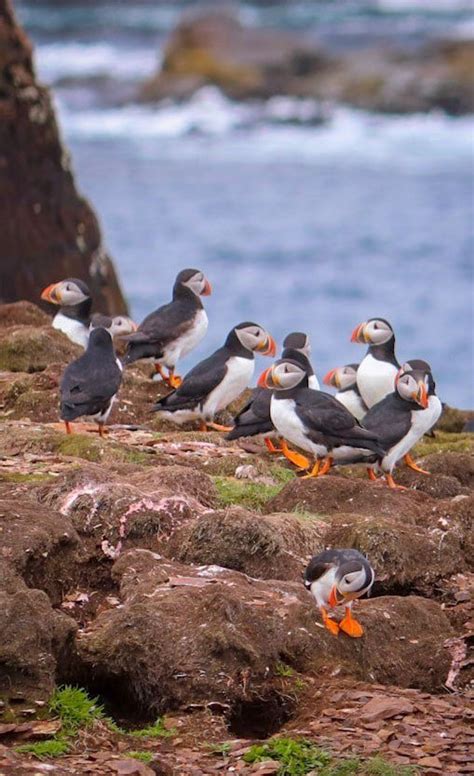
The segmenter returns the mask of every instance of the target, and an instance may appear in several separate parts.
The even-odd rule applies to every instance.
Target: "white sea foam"
[[[83,43],[75,42],[57,42],[38,46],[36,58],[40,78],[53,85],[58,79],[71,78],[106,77],[122,80],[140,81],[149,76],[157,69],[159,62],[159,52],[148,48],[132,49],[106,43]]]

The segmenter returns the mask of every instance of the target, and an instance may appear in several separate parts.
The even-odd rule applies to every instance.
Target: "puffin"
[[[362,427],[350,412],[332,396],[324,392],[312,390],[308,386],[308,379],[304,368],[295,361],[288,359],[280,359],[262,374],[259,380],[260,387],[274,388],[270,407],[271,419],[276,429],[283,438],[300,448],[310,453],[316,459],[313,467],[306,477],[316,477],[327,473],[332,466],[335,452],[340,448],[353,448],[366,450],[378,456],[383,455],[384,451],[377,434]],[[321,468],[321,462],[324,458],[324,463]]]
[[[263,436],[265,445],[270,453],[282,452],[285,457],[300,468],[305,469],[309,467],[309,461],[303,456],[295,451],[289,449],[285,440],[281,440],[279,448],[274,445],[273,439],[278,437],[270,416],[271,390],[257,386],[252,392],[250,399],[240,412],[234,418],[235,425],[226,438],[231,441],[242,437]],[[292,332],[284,339],[282,357],[292,359],[301,365],[306,371],[309,388],[319,390],[319,383],[309,359],[311,349],[308,335],[301,332]]]
[[[73,433],[71,423],[80,417],[86,416],[96,421],[100,437],[104,436],[104,427],[121,384],[123,368],[115,353],[113,342],[114,323],[112,318],[99,315],[94,318],[85,353],[68,365],[63,374],[60,386],[60,418],[64,421],[67,434]]]
[[[370,345],[367,352],[357,370],[357,385],[363,401],[369,409],[384,398],[394,390],[394,382],[400,366],[395,355],[395,336],[392,326],[387,320],[380,318],[372,318],[358,325],[352,333],[351,341]]]
[[[354,416],[357,420],[361,421],[366,413],[368,409],[361,396],[360,391],[357,385],[357,372],[359,364],[354,363],[330,370],[324,377],[322,382],[326,385],[338,388],[335,398],[343,404]]]
[[[364,419],[364,427],[378,435],[385,450],[385,454],[377,457],[375,468],[369,468],[369,477],[375,481],[377,468],[384,473],[386,481],[390,488],[403,487],[396,484],[393,478],[393,471],[396,465],[433,425],[433,413],[429,411],[430,372],[425,369],[411,369],[407,371],[400,370],[396,378],[394,391],[369,410]]]
[[[324,625],[335,637],[342,631],[353,638],[358,638],[362,636],[364,631],[360,623],[352,617],[352,604],[355,599],[359,598],[365,594],[369,595],[375,578],[375,573],[369,562],[361,553],[354,549],[328,549],[313,557],[306,568],[304,575],[304,584],[314,597],[321,612]],[[332,608],[345,604],[345,617],[338,623],[328,615],[328,608]]]
[[[207,332],[208,318],[200,298],[211,294],[212,290],[211,285],[202,272],[196,269],[185,269],[178,273],[173,288],[172,301],[149,314],[139,326],[137,331],[123,338],[128,344],[123,364],[130,364],[140,359],[153,357],[156,372],[169,387],[176,388],[181,384],[181,378],[174,373],[178,360],[191,352],[201,341]],[[168,375],[164,374],[163,367],[167,367]]]
[[[52,326],[61,331],[73,342],[86,349],[89,337],[89,331],[92,303],[91,293],[86,283],[78,278],[69,278],[51,284],[44,289],[41,294],[41,299],[60,307],[53,319]]]
[[[187,373],[178,388],[156,403],[153,408],[162,417],[180,425],[191,420],[200,419],[200,430],[206,431],[208,427],[223,431],[230,431],[230,428],[214,423],[215,414],[224,409],[246,389],[253,376],[256,351],[263,355],[274,356],[276,352],[276,344],[270,334],[261,326],[252,322],[243,322],[234,327],[229,333],[224,344],[209,357],[199,363]]]
[[[436,394],[436,386],[431,367],[427,361],[420,359],[411,359],[403,364],[401,368],[400,373],[418,369],[424,370],[427,374],[428,398],[428,405],[427,409],[423,411],[428,422],[431,424],[429,430],[425,433],[429,436],[434,436],[433,429],[442,414],[443,408],[441,401]],[[408,467],[422,474],[430,474],[428,472],[417,465],[409,453],[404,455],[404,461]]]

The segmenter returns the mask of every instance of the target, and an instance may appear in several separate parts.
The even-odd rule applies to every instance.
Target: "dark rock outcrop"
[[[126,305],[111,261],[102,245],[98,221],[89,204],[76,190],[69,157],[61,141],[48,89],[37,83],[32,60],[32,46],[14,16],[10,0],[0,0],[0,210],[2,214],[2,233],[0,243],[0,301],[9,302],[21,299],[38,300],[41,290],[51,282],[70,276],[83,278],[90,286],[97,308],[104,312],[115,313],[126,312]]]

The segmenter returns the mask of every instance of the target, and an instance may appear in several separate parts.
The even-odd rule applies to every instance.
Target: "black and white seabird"
[[[351,337],[352,342],[369,344],[368,350],[357,370],[357,385],[363,400],[369,409],[388,395],[393,392],[395,378],[400,367],[395,355],[395,336],[391,324],[384,319],[372,318],[358,325],[354,330]]]
[[[269,452],[274,453],[281,452],[293,463],[302,468],[307,468],[310,462],[298,453],[289,449],[285,440],[282,440],[281,447],[275,447],[273,440],[279,436],[273,425],[270,415],[271,391],[267,388],[257,387],[253,390],[249,401],[234,418],[235,425],[226,438],[232,440],[244,437],[262,436]],[[311,349],[308,335],[301,332],[292,332],[284,339],[282,358],[289,358],[300,364],[305,370],[308,380],[308,384],[311,389],[319,390],[319,383],[309,359]]]
[[[60,384],[60,415],[65,424],[67,433],[72,433],[71,422],[82,416],[89,417],[97,422],[99,434],[103,436],[104,428],[122,380],[122,366],[114,351],[113,340],[113,319],[100,315],[95,318],[90,333],[85,353],[66,367]]]
[[[181,380],[175,373],[177,361],[191,352],[201,341],[207,332],[208,318],[201,301],[200,296],[210,295],[212,290],[209,282],[201,271],[194,269],[184,269],[177,275],[173,289],[172,301],[149,314],[139,326],[136,332],[123,338],[129,343],[124,363],[129,364],[141,359],[153,357],[156,371],[169,386],[175,388],[179,387]],[[163,367],[168,368],[168,376],[163,371]]]
[[[430,378],[430,373],[424,369],[412,369],[408,371],[400,370],[395,383],[395,391],[369,410],[364,419],[364,426],[380,437],[382,445],[386,451],[384,455],[378,457],[376,469],[381,469],[385,475],[386,481],[390,487],[398,487],[393,479],[393,471],[398,462],[408,454],[412,448],[426,432],[430,430],[433,420],[432,412],[424,413],[429,407],[428,395]],[[376,478],[375,470],[371,469],[368,473],[372,480]]]
[[[362,427],[350,412],[332,396],[326,393],[309,389],[307,376],[303,368],[295,361],[281,359],[260,376],[259,385],[274,389],[271,401],[271,419],[276,429],[283,438],[300,448],[310,453],[317,461],[307,476],[314,477],[328,472],[333,462],[333,457],[339,448],[350,448],[363,449],[380,456],[384,453],[377,434]],[[326,459],[322,469],[320,466],[322,459]]]
[[[325,627],[336,637],[342,631],[354,638],[362,636],[364,631],[360,623],[353,618],[351,609],[353,601],[365,594],[369,594],[375,578],[375,573],[368,561],[361,553],[354,549],[329,549],[313,557],[307,567],[304,576],[305,587],[310,591],[320,609]],[[332,608],[345,604],[345,617],[338,623],[329,617],[328,608]]]
[[[253,376],[256,351],[264,355],[275,356],[276,346],[272,337],[259,325],[251,322],[243,322],[231,330],[223,346],[193,368],[184,378],[179,388],[156,403],[154,409],[163,417],[179,424],[197,419],[201,420],[201,430],[206,430],[208,426],[221,430],[231,430],[218,425],[213,422],[216,413],[225,408],[247,388]]]
[[[61,331],[73,342],[85,348],[88,342],[92,300],[90,290],[85,282],[76,278],[69,278],[51,284],[44,289],[41,294],[41,299],[60,307],[53,319],[52,326]]]
[[[328,372],[323,379],[324,384],[338,388],[335,398],[339,401],[361,422],[368,409],[361,396],[357,383],[357,376],[358,364],[350,364],[333,369]]]

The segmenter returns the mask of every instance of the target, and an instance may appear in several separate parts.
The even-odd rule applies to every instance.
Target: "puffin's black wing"
[[[193,408],[207,397],[223,380],[227,371],[227,362],[229,355],[225,348],[221,348],[212,355],[195,366],[190,372],[186,374],[180,387],[156,403],[153,407],[154,411],[188,409]]]
[[[60,390],[61,413],[63,417],[66,412],[70,419],[85,414],[94,414],[102,410],[119,389],[122,377],[121,371],[114,360],[105,359],[100,361],[90,358],[86,353],[67,367],[62,378]]]
[[[250,400],[234,418],[235,426],[226,438],[230,440],[246,436],[251,436],[263,433],[270,433],[274,428],[270,415],[270,407],[272,395],[272,391],[268,389],[257,387],[252,392]]]
[[[300,391],[296,400],[297,413],[308,428],[307,434],[310,440],[314,431],[316,436],[315,441],[319,442],[318,434],[322,434],[333,444],[344,444],[363,447],[383,455],[384,449],[381,445],[377,432],[369,430],[359,424],[352,414],[334,397],[321,391],[317,391],[306,388]]]
[[[154,357],[160,357],[167,344],[179,338],[189,327],[195,314],[195,310],[191,309],[180,300],[175,300],[159,308],[147,316],[140,325],[137,331],[121,339],[129,343],[125,359],[125,363],[131,363],[141,358]]]
[[[307,588],[310,588],[312,583],[325,574],[328,569],[336,563],[339,557],[339,550],[326,550],[311,559],[304,573],[304,583]]]
[[[385,450],[389,450],[392,446],[396,444],[408,433],[411,423],[411,413],[410,408],[411,404],[398,397],[394,392],[376,404],[367,412],[363,419],[364,427],[378,435]],[[415,409],[418,406],[414,403],[413,405]]]

